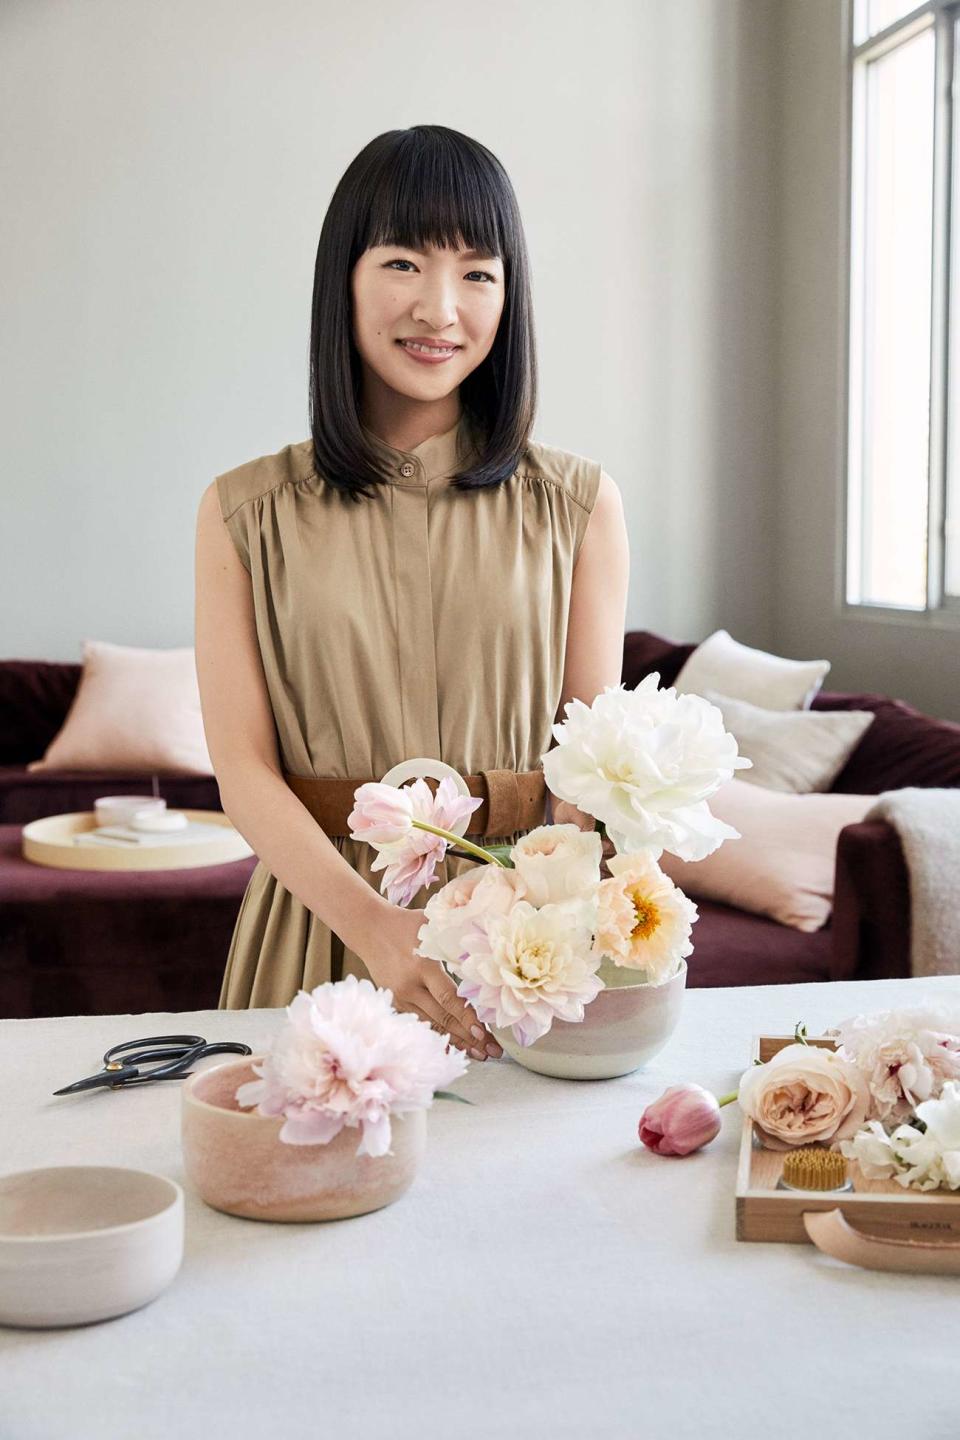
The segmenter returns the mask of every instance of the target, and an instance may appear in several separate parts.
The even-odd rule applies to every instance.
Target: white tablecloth
[[[410,1190],[390,1207],[366,1216],[328,1224],[287,1225],[241,1220],[208,1209],[191,1191],[181,1168],[178,1082],[53,1099],[53,1089],[96,1070],[108,1045],[137,1036],[186,1031],[263,1046],[283,1011],[207,1012],[0,1022],[0,1171],[61,1163],[105,1163],[147,1167],[180,1181],[188,1194],[184,1267],[166,1292],[144,1309],[106,1323],[57,1331],[0,1330],[0,1440],[184,1440],[274,1436],[290,1440],[402,1440],[489,1436],[757,1440],[827,1434],[953,1440],[960,1435],[960,1371],[957,1348],[960,1283],[955,1278],[873,1273],[830,1259],[809,1245],[736,1241],[734,1192],[740,1113],[726,1106],[723,1132],[708,1148],[686,1159],[657,1158],[638,1144],[636,1128],[641,1109],[671,1083],[688,1079],[728,1093],[748,1064],[754,1033],[788,1033],[803,1019],[811,1035],[847,1016],[937,994],[960,996],[960,976],[913,980],[689,991],[681,1024],[665,1050],[646,1070],[609,1082],[562,1082],[531,1074],[508,1059],[473,1065],[454,1087],[476,1105],[436,1101],[428,1117],[428,1155]]]

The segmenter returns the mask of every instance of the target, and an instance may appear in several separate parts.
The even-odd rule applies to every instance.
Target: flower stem
[[[414,827],[422,829],[446,839],[452,844],[478,858],[486,863],[494,864],[502,868],[508,868],[494,855],[482,847],[475,845],[464,837],[435,826],[427,822],[415,818],[410,821]]]
[[[718,1106],[723,1106],[733,1102],[738,1098],[738,1091],[734,1091],[722,1097],[718,1097]]]

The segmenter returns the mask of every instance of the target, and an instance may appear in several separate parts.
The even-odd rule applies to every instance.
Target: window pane
[[[951,209],[956,218],[951,228],[951,258],[950,265],[951,287],[949,310],[947,433],[947,476],[944,525],[944,591],[947,596],[960,598],[960,292],[960,173],[960,112],[955,103],[953,122],[954,136],[951,189]],[[960,26],[955,26],[955,56],[960,54]]]
[[[851,424],[856,430],[851,448],[849,600],[921,609],[926,603],[934,90],[934,34],[930,28],[867,66],[861,97],[863,105],[857,188],[862,208],[853,232],[852,285],[858,292],[852,308],[853,335]]]
[[[877,33],[915,9],[921,4],[923,0],[857,0],[856,29],[856,44],[860,43],[868,37]]]

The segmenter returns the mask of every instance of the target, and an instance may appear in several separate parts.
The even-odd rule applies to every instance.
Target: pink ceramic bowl
[[[264,1057],[252,1056],[196,1072],[186,1080],[182,1091],[181,1132],[185,1173],[206,1203],[219,1210],[242,1217],[274,1221],[319,1221],[360,1215],[387,1206],[409,1188],[426,1147],[426,1110],[391,1118],[392,1152],[380,1157],[355,1154],[363,1134],[359,1127],[345,1127],[330,1143],[313,1145],[293,1145],[279,1139],[284,1117],[268,1117],[238,1105],[234,1094],[241,1083],[259,1078],[251,1067]]]

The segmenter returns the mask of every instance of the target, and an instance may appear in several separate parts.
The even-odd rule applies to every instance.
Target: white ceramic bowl
[[[94,801],[95,820],[96,826],[127,825],[138,810],[148,810],[154,813],[163,813],[166,809],[166,800],[160,797],[120,795],[99,797]]]
[[[104,1166],[61,1166],[22,1171],[0,1176],[0,1323],[13,1326],[50,1327],[84,1324],[121,1315],[149,1303],[169,1285],[181,1266],[184,1241],[184,1202],[181,1187],[164,1176],[142,1170]]]
[[[627,1074],[642,1067],[662,1050],[679,1022],[687,974],[685,960],[677,974],[659,985],[636,982],[636,973],[603,960],[599,973],[606,987],[585,1006],[582,1022],[554,1021],[549,1031],[530,1046],[520,1046],[511,1031],[491,1027],[496,1039],[514,1060],[529,1069],[551,1077],[570,1079],[603,1079]]]

